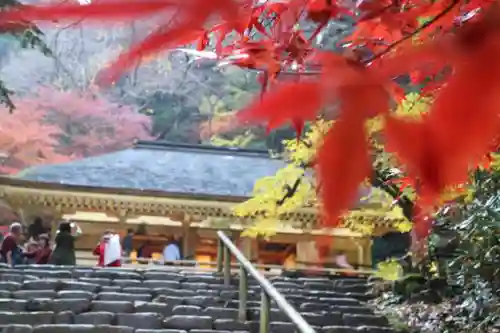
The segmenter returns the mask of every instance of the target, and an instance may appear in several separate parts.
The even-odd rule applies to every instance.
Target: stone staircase
[[[238,322],[238,276],[234,277],[231,286],[224,285],[223,278],[214,273],[187,271],[174,268],[168,270],[136,269],[98,269],[82,267],[22,266],[13,269],[0,266],[0,326],[3,333],[218,333],[240,332],[259,333],[260,287],[254,280],[249,279],[248,317],[246,322]],[[271,282],[319,333],[387,333],[396,331],[389,328],[385,318],[375,314],[362,303],[369,297],[367,280],[360,278],[322,278],[277,276],[270,278]],[[295,327],[279,308],[273,303],[270,318],[270,333],[294,333]]]

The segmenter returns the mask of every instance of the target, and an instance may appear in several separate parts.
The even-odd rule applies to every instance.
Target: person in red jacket
[[[101,240],[97,245],[93,252],[93,254],[99,257],[97,266],[102,267],[121,267],[121,253],[122,253],[119,236],[109,231],[106,231],[103,236]]]

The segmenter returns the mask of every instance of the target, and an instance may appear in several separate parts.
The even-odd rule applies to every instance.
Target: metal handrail
[[[239,302],[238,317],[240,321],[246,321],[247,313],[248,279],[248,275],[251,275],[258,283],[261,287],[260,329],[259,333],[268,333],[270,321],[270,305],[271,299],[275,301],[280,309],[286,314],[297,327],[300,333],[315,333],[315,331],[304,319],[299,312],[295,310],[280,292],[262,275],[258,271],[252,264],[226,235],[223,231],[218,231],[217,234],[219,242],[217,260],[217,271],[224,274],[224,285],[230,285],[231,281],[231,253],[240,264],[239,293]]]

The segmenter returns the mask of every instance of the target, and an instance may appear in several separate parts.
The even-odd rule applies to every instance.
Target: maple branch
[[[362,63],[367,64],[385,55],[398,46],[408,40],[414,37],[426,29],[433,25],[438,21],[448,14],[461,0],[454,0],[437,15],[432,19],[426,22],[409,34],[394,42],[390,44],[382,51],[365,60],[362,61]],[[320,70],[316,70],[296,71],[287,70],[283,71],[279,71],[279,75],[305,75],[310,76],[319,75],[323,72]],[[380,15],[394,5],[392,4],[380,9],[382,10],[373,17]],[[249,69],[260,72],[263,70],[257,69]],[[364,21],[367,18],[363,18]]]
[[[286,192],[284,196],[279,200],[275,203],[279,206],[283,205],[285,201],[293,196],[297,191],[302,181],[302,177],[304,176],[301,176],[297,178],[292,186],[291,186],[287,184],[283,187],[286,189]]]
[[[398,1],[393,1],[392,3],[383,7],[377,11],[365,16],[360,19],[360,21],[370,20],[382,15],[383,14],[388,10],[391,8],[396,7],[397,7],[398,4],[396,2]]]
[[[382,170],[375,169],[371,179],[371,185],[381,189],[390,195],[402,209],[404,215],[407,219],[411,221],[413,216],[414,202],[404,195],[402,195],[400,189],[393,183],[389,182],[392,178],[384,174]]]
[[[426,22],[416,29],[411,33],[396,41],[391,44],[384,50],[376,54],[363,63],[369,63],[383,56],[388,53],[393,49],[404,42],[412,38],[421,32],[434,24],[445,16],[458,4],[460,0],[453,0],[450,4],[437,15],[432,19]]]
[[[394,184],[388,181],[392,179],[384,175],[383,171],[378,170],[374,168],[374,173],[371,179],[371,185],[381,189],[387,193],[394,199],[396,200],[396,204],[401,207],[404,215],[408,220],[412,221],[413,214],[414,202],[404,195],[402,195],[400,189]],[[292,186],[288,185],[289,184],[285,185],[286,192],[284,196],[279,200],[275,203],[279,206],[283,205],[287,199],[292,198],[298,190],[299,187],[302,181],[303,176],[299,176],[295,181]]]
[[[57,30],[53,38],[52,47],[54,51],[53,58],[57,74],[61,70],[67,76],[71,83],[75,88],[79,86],[77,81],[73,74],[66,66],[62,61],[58,53],[59,43],[59,38],[62,32],[66,30],[77,26],[83,22],[83,18],[62,27],[58,30]]]
[[[297,178],[292,186],[286,184],[284,188],[287,191],[283,197],[275,203],[279,206],[283,205],[284,203],[287,199],[292,197],[297,191],[301,183],[304,176],[304,173]],[[305,170],[310,167],[314,165],[314,162],[311,163],[311,160],[300,164],[300,168],[301,168]],[[306,140],[300,139],[301,143],[305,145],[304,146],[308,148],[312,148],[312,144],[310,143]]]

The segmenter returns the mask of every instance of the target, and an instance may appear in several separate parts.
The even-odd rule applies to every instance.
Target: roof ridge
[[[188,144],[165,141],[160,141],[138,140],[134,145],[133,149],[152,149],[172,151],[180,151],[212,154],[216,154],[232,156],[243,156],[265,158],[271,159],[269,151],[260,149],[253,149],[237,147],[224,147],[200,144]]]

